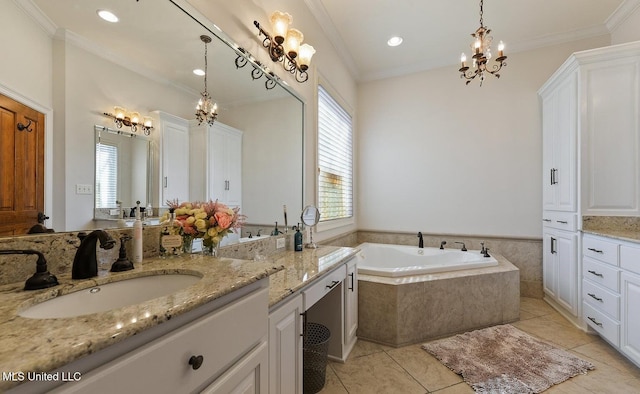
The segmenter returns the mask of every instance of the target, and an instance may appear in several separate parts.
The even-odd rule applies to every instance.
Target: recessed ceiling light
[[[203,76],[205,75],[205,71],[201,69],[195,69],[194,68],[193,73],[198,76]]]
[[[113,23],[118,22],[119,18],[113,13],[111,11],[105,10],[98,10],[97,13],[99,17],[106,21]]]
[[[398,36],[392,36],[387,42],[388,45],[392,47],[398,46],[399,45],[403,42],[403,38]]]

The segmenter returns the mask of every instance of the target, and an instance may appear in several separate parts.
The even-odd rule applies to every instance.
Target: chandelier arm
[[[304,71],[297,69],[297,71],[295,74],[296,81],[300,83],[306,82],[308,79],[308,75],[307,71]]]

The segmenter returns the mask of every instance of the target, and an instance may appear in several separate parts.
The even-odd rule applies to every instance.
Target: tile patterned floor
[[[320,394],[370,394],[374,393],[389,394],[435,393],[444,394],[465,394],[474,392],[458,375],[452,372],[420,347],[421,343],[400,348],[394,348],[359,340],[346,363],[330,362],[327,368],[326,383]],[[550,388],[544,393],[557,394],[586,394],[590,393],[605,394],[640,393],[640,370],[597,336],[587,334],[574,327],[552,308],[542,300],[529,298],[521,298],[520,311],[520,320],[512,325],[541,339],[555,344],[593,363],[597,368],[585,375],[580,375]]]

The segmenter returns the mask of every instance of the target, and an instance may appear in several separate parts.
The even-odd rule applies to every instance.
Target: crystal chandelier
[[[204,79],[204,90],[201,94],[201,97],[196,108],[196,112],[195,114],[198,120],[199,125],[206,121],[211,126],[213,125],[217,117],[217,104],[213,102],[210,95],[207,90],[207,77],[208,73],[207,68],[208,65],[207,60],[207,44],[212,41],[211,37],[205,35],[201,35],[200,38],[205,45],[205,53],[204,60],[205,58]]]
[[[466,65],[467,58],[464,52],[461,56],[461,67],[458,72],[462,73],[460,77],[466,79],[466,86],[475,78],[479,77],[481,87],[485,76],[485,72],[500,78],[499,72],[503,66],[506,66],[506,62],[507,56],[504,55],[504,45],[501,40],[498,46],[498,56],[491,65],[489,62],[492,56],[491,51],[491,45],[493,38],[490,34],[491,30],[484,26],[483,21],[483,0],[480,0],[480,27],[471,36],[475,38],[471,45],[472,51],[472,63],[471,67]]]

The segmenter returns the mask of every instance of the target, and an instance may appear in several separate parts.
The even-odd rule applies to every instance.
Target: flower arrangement
[[[237,229],[241,227],[245,219],[244,215],[239,214],[240,207],[231,208],[224,204],[217,201],[199,202],[184,202],[179,204],[177,200],[168,200],[167,205],[174,210],[175,216],[174,224],[180,228],[180,232],[183,237],[199,238],[203,238],[203,246],[210,247],[216,247],[225,236]]]

